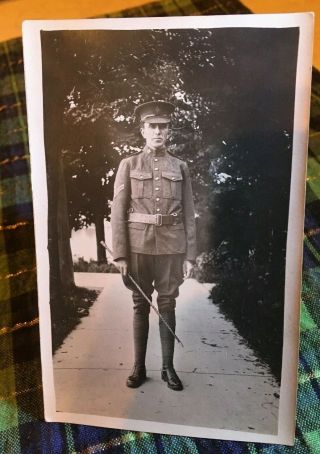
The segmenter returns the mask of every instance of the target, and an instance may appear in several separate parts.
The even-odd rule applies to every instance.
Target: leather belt
[[[157,226],[166,225],[174,225],[178,224],[182,222],[182,216],[175,213],[170,215],[154,214],[155,215],[150,214],[136,213],[129,213],[128,220],[130,222],[136,222],[148,224],[152,224]]]

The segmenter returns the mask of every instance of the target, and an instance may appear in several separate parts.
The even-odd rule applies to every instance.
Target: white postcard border
[[[42,374],[45,411],[45,420],[55,422],[66,422],[124,429],[230,440],[284,444],[292,444],[294,439],[294,421],[297,372],[300,300],[300,284],[302,264],[302,249],[305,196],[305,175],[307,151],[312,61],[312,50],[309,44],[312,40],[314,13],[296,13],[294,14],[215,16],[169,17],[122,19],[68,20],[46,21],[27,21],[23,23],[23,39],[29,138],[31,154],[32,182],[36,243],[37,272],[40,324]],[[59,412],[55,409],[55,394],[53,374],[49,283],[49,259],[47,247],[47,226],[48,204],[44,139],[41,47],[40,30],[102,30],[106,29],[126,30],[147,29],[222,28],[226,27],[251,27],[255,28],[300,27],[300,33],[297,71],[294,122],[293,155],[287,246],[287,252],[284,335],[281,390],[278,425],[279,431],[278,435],[257,434],[246,432],[136,420],[132,420]]]

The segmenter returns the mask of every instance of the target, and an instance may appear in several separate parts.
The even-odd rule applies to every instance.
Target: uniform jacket
[[[111,219],[113,243],[113,255],[115,260],[129,257],[130,252],[155,255],[184,253],[186,260],[194,261],[196,257],[196,236],[195,215],[192,190],[188,167],[184,161],[172,155],[165,149],[155,151],[145,147],[142,152],[123,159],[119,166],[114,185],[114,197],[111,210]],[[175,225],[163,225],[159,226],[137,222],[128,222],[128,212],[151,214],[162,214],[166,215],[176,213],[183,221]]]

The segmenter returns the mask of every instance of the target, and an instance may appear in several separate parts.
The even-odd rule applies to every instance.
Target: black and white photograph
[[[294,424],[304,191],[310,88],[312,14],[59,21],[32,21],[24,23],[24,49],[36,239],[42,363],[46,419],[134,430],[203,437],[291,444],[294,436]]]

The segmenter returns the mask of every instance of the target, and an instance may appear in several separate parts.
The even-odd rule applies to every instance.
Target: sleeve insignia
[[[124,188],[124,184],[119,185],[116,189],[115,187],[114,194],[114,199]]]

